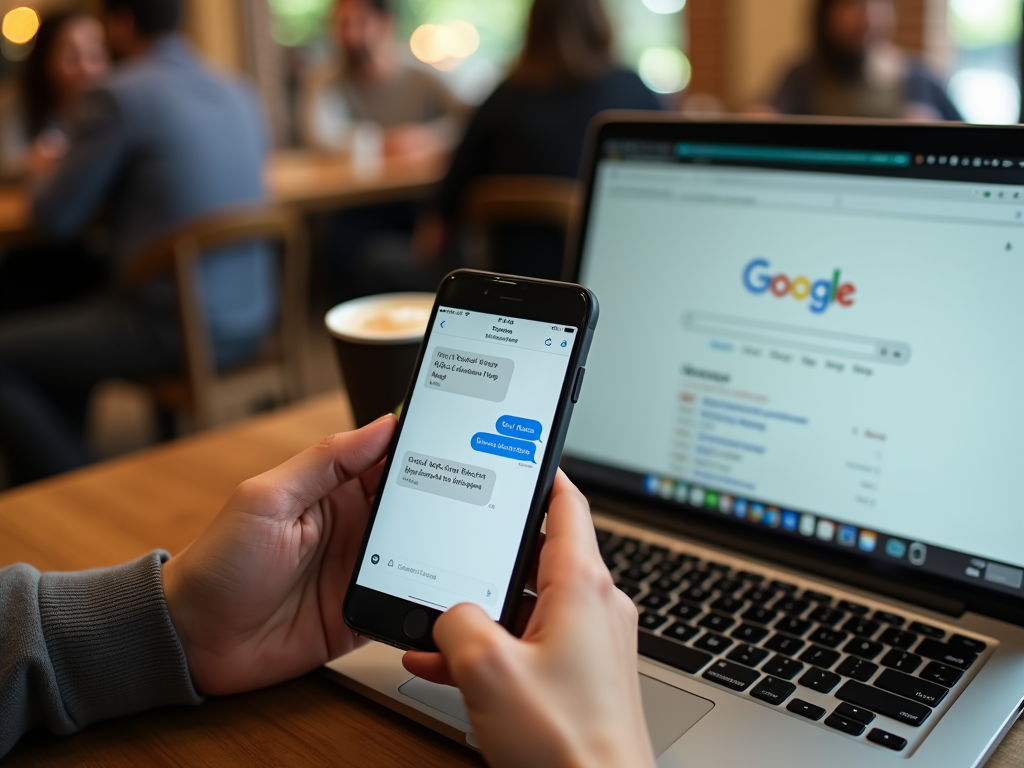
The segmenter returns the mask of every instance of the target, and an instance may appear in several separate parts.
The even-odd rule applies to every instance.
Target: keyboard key
[[[917,641],[919,636],[912,633],[894,628],[888,628],[878,639],[883,643],[893,646],[902,650],[909,650]]]
[[[774,628],[779,631],[782,631],[795,636],[802,636],[814,625],[810,622],[793,617],[785,617],[778,622]]]
[[[800,699],[793,699],[787,706],[787,711],[815,721],[820,720],[826,713],[825,709]]]
[[[825,725],[853,736],[859,736],[865,729],[864,725],[854,720],[842,716],[836,713],[832,713],[825,721]]]
[[[842,702],[836,709],[835,712],[844,717],[868,725],[877,717],[874,713],[846,702]]]
[[[885,611],[878,610],[874,612],[872,618],[876,621],[889,624],[896,628],[901,627],[905,624],[906,620],[904,617]]]
[[[806,611],[810,606],[809,602],[789,597],[785,597],[772,606],[775,610],[794,616],[798,616]]]
[[[634,566],[621,571],[619,575],[621,579],[636,583],[641,583],[651,575],[651,573],[636,566]]]
[[[645,632],[638,632],[638,649],[640,654],[688,673],[696,673],[713,659],[711,655],[683,645],[674,641]]]
[[[832,602],[832,596],[825,593],[812,590],[806,590],[801,594],[801,599],[807,601],[825,604],[828,604]]]
[[[776,618],[777,614],[775,611],[759,606],[754,606],[743,613],[741,618],[745,621],[754,622],[760,624],[766,625]]]
[[[799,684],[821,693],[830,693],[841,680],[841,676],[825,670],[812,667],[799,679]]]
[[[657,614],[645,611],[640,614],[638,623],[640,628],[650,631],[656,630],[667,622],[668,618]]]
[[[748,590],[741,595],[742,598],[756,604],[763,604],[775,598],[778,593],[774,590],[767,589],[759,587],[755,587]]]
[[[718,614],[709,614],[697,623],[701,626],[719,632],[724,632],[735,624],[735,619]]]
[[[657,611],[671,603],[671,598],[663,594],[653,592],[644,596],[638,603],[639,606],[653,611]]]
[[[663,636],[671,638],[680,642],[687,642],[698,634],[699,630],[692,626],[682,622],[677,621],[662,631]]]
[[[759,584],[765,580],[763,575],[746,571],[740,571],[736,573],[736,578],[744,581],[751,582],[755,584]]]
[[[874,682],[875,686],[891,692],[899,694],[915,701],[919,701],[931,707],[937,706],[948,695],[948,688],[903,673],[892,669],[886,669]]]
[[[876,728],[871,730],[867,736],[868,741],[881,745],[896,751],[900,751],[904,749],[908,741],[904,738]]]
[[[683,583],[681,579],[671,576],[663,576],[649,583],[650,589],[666,594],[671,593],[680,588]]]
[[[861,604],[846,600],[843,600],[838,603],[836,607],[840,610],[860,615],[866,615],[870,610],[868,607]]]
[[[725,661],[718,660],[702,674],[703,678],[738,692],[744,691],[760,677],[760,673],[745,667]]]
[[[927,637],[935,639],[941,639],[945,637],[945,631],[939,628],[919,622],[914,621],[908,626],[909,631],[924,635]]]
[[[697,604],[703,603],[711,597],[712,593],[698,586],[694,586],[680,592],[680,598]]]
[[[750,691],[751,696],[760,700],[776,706],[785,701],[796,690],[796,686],[784,680],[768,676],[758,681]]]
[[[744,644],[737,647],[730,652],[726,658],[749,667],[755,667],[767,658],[770,652],[750,645]]]
[[[956,668],[944,665],[937,662],[930,662],[920,674],[921,678],[947,687],[951,687],[957,683],[962,675],[962,672]]]
[[[732,640],[710,632],[708,632],[693,645],[700,649],[716,654],[721,653],[725,651],[734,644]]]
[[[840,675],[852,678],[861,682],[867,682],[874,674],[878,669],[878,665],[862,659],[850,656],[845,659],[835,670]]]
[[[859,682],[849,680],[835,694],[839,699],[875,712],[912,726],[920,726],[931,713],[931,709],[925,705]]]
[[[765,674],[790,680],[792,679],[804,669],[804,665],[798,662],[781,655],[777,655],[762,666],[762,670]]]
[[[710,608],[716,611],[727,614],[735,614],[739,609],[743,607],[744,601],[725,596],[711,603]]]
[[[723,573],[726,573],[732,569],[729,565],[708,560],[704,560],[703,563],[704,567],[710,570],[719,571]]]
[[[722,578],[712,584],[712,588],[726,595],[731,595],[743,587],[743,583],[737,580],[728,578]]]
[[[810,634],[808,638],[810,642],[831,648],[837,648],[842,642],[846,640],[847,636],[844,632],[823,628],[819,628]]]
[[[733,638],[748,643],[758,643],[769,634],[769,630],[763,627],[752,624],[748,624],[744,623],[730,633]]]
[[[796,592],[799,588],[795,585],[790,583],[777,580],[773,580],[769,585],[773,589],[790,593]]]
[[[812,645],[812,646],[803,652],[799,658],[802,661],[826,669],[830,668],[839,660],[840,656],[839,652]]]
[[[809,614],[807,618],[820,624],[828,627],[832,627],[847,616],[845,612],[825,606],[820,606]]]
[[[987,644],[982,641],[959,634],[954,634],[949,641],[949,645],[959,647],[977,654],[979,654],[987,648]]]
[[[977,658],[977,654],[964,650],[958,646],[953,646],[930,639],[925,639],[916,647],[915,652],[920,655],[961,669],[967,669]]]
[[[869,660],[873,659],[881,653],[884,647],[881,644],[873,641],[855,638],[848,643],[843,649],[844,652]]]
[[[856,636],[868,638],[876,634],[880,628],[880,624],[864,617],[853,617],[842,626],[844,630]]]
[[[782,634],[775,634],[769,641],[765,643],[765,647],[773,651],[790,656],[794,655],[800,651],[805,645],[804,641]]]
[[[617,588],[631,598],[635,598],[639,594],[641,590],[639,586],[623,582],[621,583],[616,583]]]
[[[685,620],[689,620],[701,615],[702,611],[701,609],[689,603],[681,602],[672,608],[669,612],[671,615]]]
[[[881,660],[881,665],[895,669],[909,674],[914,672],[919,667],[922,662],[922,658],[914,654],[894,649],[888,652]]]

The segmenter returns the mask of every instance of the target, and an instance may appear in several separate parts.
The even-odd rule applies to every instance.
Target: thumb
[[[279,466],[261,475],[258,480],[272,488],[291,496],[303,506],[308,506],[321,499],[340,485],[360,476],[381,462],[387,452],[395,427],[396,419],[390,414],[357,431],[331,435],[318,444],[306,450]]]
[[[501,687],[502,669],[507,668],[507,662],[515,649],[516,640],[503,628],[495,622],[477,605],[465,603],[455,606],[444,613],[435,623],[433,634],[434,640],[445,660],[452,679],[465,696],[468,704],[487,700]]]

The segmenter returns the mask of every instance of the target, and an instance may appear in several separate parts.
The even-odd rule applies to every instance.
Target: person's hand
[[[384,153],[387,157],[406,158],[434,155],[442,152],[445,148],[444,142],[436,130],[429,126],[409,123],[390,128],[385,132],[384,141]]]
[[[560,471],[555,483],[547,521],[547,536],[539,557],[537,602],[521,640],[513,637],[475,605],[464,604],[453,607],[436,620],[433,636],[441,654],[410,652],[404,656],[405,669],[427,680],[460,687],[480,747],[492,767],[529,765],[533,768],[572,766],[654,766],[654,761],[641,704],[637,667],[637,611],[631,600],[616,588],[600,556],[586,500]]]
[[[192,681],[201,693],[220,695],[255,689],[299,676],[363,644],[342,620],[342,606],[395,424],[394,416],[387,416],[359,431],[332,436],[275,469],[241,484],[208,529],[194,542],[163,566],[163,585],[170,617],[184,648]]]
[[[29,158],[29,172],[32,178],[39,180],[44,180],[51,176],[68,150],[68,140],[62,131],[55,129],[43,131],[32,145]]]

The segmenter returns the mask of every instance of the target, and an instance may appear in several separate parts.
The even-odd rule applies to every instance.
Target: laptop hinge
[[[961,617],[967,610],[967,603],[852,568],[804,556],[791,550],[780,548],[777,543],[766,544],[745,540],[732,533],[721,532],[681,520],[669,520],[663,515],[647,511],[638,505],[624,504],[608,497],[588,494],[595,511],[621,520],[626,523],[640,524],[660,531],[678,534],[716,546],[806,572],[939,612],[952,617]]]

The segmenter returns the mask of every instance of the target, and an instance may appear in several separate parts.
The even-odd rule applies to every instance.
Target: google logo
[[[748,263],[743,273],[743,283],[747,290],[754,294],[763,294],[769,292],[779,298],[789,295],[797,301],[810,300],[809,309],[815,313],[823,313],[830,304],[837,303],[843,307],[853,306],[856,286],[850,282],[842,283],[840,270],[835,270],[831,279],[823,278],[813,282],[805,276],[791,278],[783,273],[772,275],[767,271],[770,267],[770,262],[762,258],[757,258]]]

